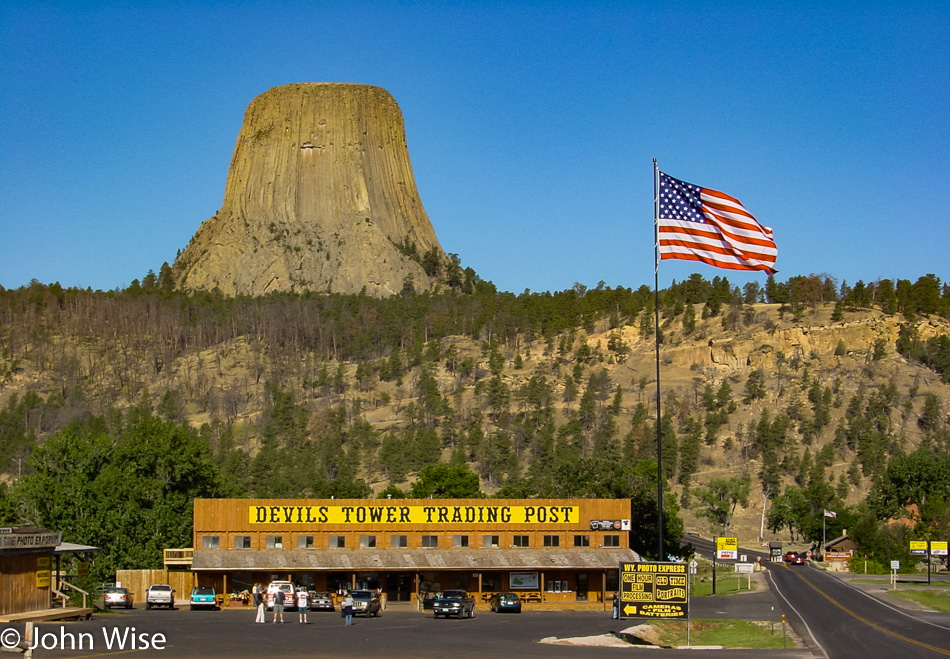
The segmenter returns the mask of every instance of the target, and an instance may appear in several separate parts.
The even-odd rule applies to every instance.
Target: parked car
[[[473,619],[475,612],[475,599],[463,590],[446,590],[438,594],[433,604],[433,609],[434,617],[455,615],[460,618],[466,616]]]
[[[804,565],[805,561],[805,557],[800,554],[796,551],[790,551],[785,554],[785,560],[787,564],[794,565]]]
[[[509,611],[521,613],[522,609],[522,601],[518,594],[510,592],[503,592],[499,593],[494,593],[489,600],[489,606],[491,611],[496,612]]]
[[[310,594],[310,602],[309,606],[311,610],[317,611],[321,610],[326,611],[335,611],[335,605],[333,597],[329,592],[323,591],[312,591]]]
[[[197,586],[192,589],[190,596],[190,609],[193,610],[197,608],[208,608],[213,610],[217,607],[216,594],[215,589],[210,586]]]
[[[291,611],[296,610],[296,600],[294,584],[290,581],[273,581],[268,586],[265,597],[266,607],[269,611],[273,609],[274,597],[274,593],[279,589],[284,595],[284,600],[283,602],[285,611]]]
[[[133,598],[126,588],[117,587],[107,588],[104,592],[104,605],[106,608],[121,607],[129,609],[133,607]]]
[[[367,617],[372,616],[377,617],[380,615],[381,603],[375,592],[368,590],[355,590],[350,593],[353,600],[353,615],[363,615]]]
[[[146,596],[146,609],[159,606],[165,606],[170,609],[174,608],[174,590],[169,584],[154,584],[149,587]]]

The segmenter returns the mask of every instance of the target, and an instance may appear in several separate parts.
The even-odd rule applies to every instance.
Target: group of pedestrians
[[[306,588],[298,588],[293,595],[287,595],[279,588],[273,588],[270,592],[259,584],[255,583],[252,590],[252,595],[254,606],[257,612],[255,623],[266,623],[265,615],[267,606],[267,595],[271,594],[273,598],[273,615],[272,624],[284,623],[283,615],[285,605],[295,603],[298,613],[298,623],[303,624],[308,624],[307,615],[309,608],[309,593]],[[353,598],[347,590],[341,603],[342,611],[345,619],[345,623],[348,627],[353,624]],[[290,597],[295,598],[290,602],[285,601]]]
[[[309,609],[309,592],[304,588],[298,588],[294,594],[288,595],[279,588],[275,588],[269,591],[259,584],[253,584],[252,595],[254,606],[257,612],[255,623],[266,623],[265,615],[267,606],[267,594],[272,595],[273,599],[272,609],[273,613],[272,624],[284,623],[283,615],[285,606],[289,604],[295,604],[298,612],[298,622],[302,624],[308,624],[307,613]]]

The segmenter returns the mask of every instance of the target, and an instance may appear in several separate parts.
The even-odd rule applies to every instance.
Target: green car
[[[217,606],[215,588],[208,586],[197,586],[192,589],[190,596],[190,609],[203,608],[215,609]]]

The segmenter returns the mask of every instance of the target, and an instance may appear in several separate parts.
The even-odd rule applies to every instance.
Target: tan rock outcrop
[[[173,267],[178,287],[187,290],[218,290],[226,295],[260,295],[276,291],[360,293],[383,297],[400,292],[408,279],[419,292],[433,285],[420,263],[421,257],[434,248],[440,260],[446,259],[421,201],[412,174],[401,111],[390,93],[376,86],[334,83],[307,83],[276,87],[256,97],[248,107],[231,161],[222,208],[203,223]]]

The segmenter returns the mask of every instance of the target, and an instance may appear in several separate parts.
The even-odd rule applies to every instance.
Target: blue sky
[[[227,170],[246,106],[254,97],[274,86],[298,82],[348,82],[379,85],[392,93],[404,114],[409,149],[420,195],[443,247],[504,291],[563,290],[574,285],[653,286],[653,157],[672,176],[734,195],[776,235],[779,278],[821,273],[849,282],[934,275],[950,281],[948,192],[950,184],[950,3],[514,2],[11,2],[0,0],[0,285],[10,289],[37,280],[98,289],[122,287],[169,262],[222,203]],[[742,284],[765,275],[721,270],[695,263],[664,261],[660,268],[661,288],[694,272]]]

